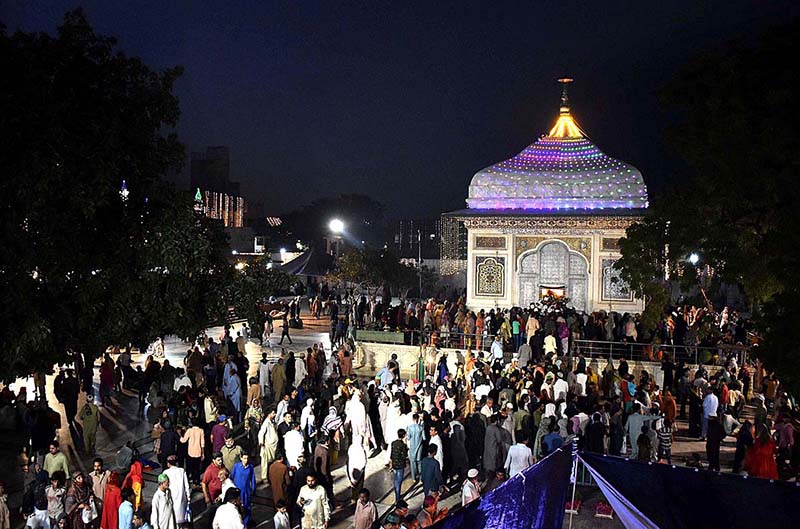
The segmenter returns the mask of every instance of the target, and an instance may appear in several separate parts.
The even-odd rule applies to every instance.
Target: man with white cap
[[[473,468],[468,471],[466,480],[464,481],[461,494],[462,500],[462,507],[473,501],[480,498],[480,490],[478,478],[479,473],[477,469]]]

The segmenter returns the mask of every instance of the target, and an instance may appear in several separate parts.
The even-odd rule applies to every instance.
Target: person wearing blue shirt
[[[560,427],[556,424],[550,425],[550,432],[542,438],[543,451],[543,456],[551,453],[562,446],[564,441],[560,434]]]
[[[383,388],[389,386],[393,383],[394,377],[393,373],[391,371],[388,366],[384,366],[377,374],[376,376],[380,381],[380,387]]]
[[[412,480],[416,481],[420,479],[421,469],[421,464],[423,457],[423,450],[424,432],[423,427],[420,423],[419,419],[419,415],[415,413],[412,417],[412,422],[407,428],[407,435],[409,446],[409,454],[408,454],[411,471],[411,476]]]
[[[435,457],[438,449],[437,445],[430,445],[428,448],[428,456],[422,460],[421,469],[421,478],[423,485],[424,496],[428,496],[432,492],[438,492],[444,486],[444,482],[441,471],[441,467]]]
[[[241,454],[240,459],[233,467],[230,478],[241,493],[242,508],[244,512],[243,521],[246,527],[251,517],[251,502],[256,486],[255,471],[253,465],[249,463],[249,456],[246,452]]]
[[[122,500],[123,500],[118,509],[118,529],[132,529],[134,512],[133,507],[133,503],[135,496],[134,492],[130,486],[122,489],[121,494]]]

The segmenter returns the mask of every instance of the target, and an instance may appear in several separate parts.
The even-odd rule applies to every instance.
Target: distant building
[[[441,235],[441,218],[421,218],[419,219],[405,219],[397,221],[394,226],[393,243],[393,249],[400,258],[415,260],[419,257],[421,245],[421,256],[423,260],[439,259],[440,253],[439,247]]]
[[[191,189],[199,191],[201,195],[205,214],[209,217],[223,221],[225,227],[243,227],[245,223],[245,217],[247,209],[245,200],[241,194],[239,182],[230,181],[230,157],[228,147],[223,146],[207,147],[206,152],[195,152],[191,153],[190,174],[190,181]]]
[[[466,285],[467,252],[467,229],[462,221],[448,214],[442,214],[440,221],[441,231],[440,248],[441,256],[440,274],[444,278],[452,278],[453,283]]]

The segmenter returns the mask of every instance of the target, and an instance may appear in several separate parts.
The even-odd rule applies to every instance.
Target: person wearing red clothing
[[[111,395],[115,384],[113,363],[110,363],[105,361],[101,364],[100,371],[100,393],[101,405],[106,406],[110,401]]]
[[[770,479],[778,479],[777,463],[775,459],[776,443],[772,438],[767,428],[762,427],[758,437],[753,446],[749,449],[745,458],[744,467],[750,476]]]
[[[116,471],[112,471],[109,476],[105,491],[100,528],[103,529],[118,529],[118,510],[122,502],[121,491],[119,484],[120,477]]]
[[[143,506],[142,492],[143,482],[143,466],[141,461],[137,460],[132,463],[130,471],[123,482],[122,488],[130,487],[134,492],[135,496],[134,509],[137,510]]]
[[[201,485],[206,505],[210,505],[214,501],[220,496],[222,489],[222,482],[219,478],[219,470],[224,468],[222,454],[218,452],[214,452],[212,462],[206,469],[201,479]]]

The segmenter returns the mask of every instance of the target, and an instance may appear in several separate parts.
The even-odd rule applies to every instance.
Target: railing
[[[399,330],[393,331],[389,330],[385,331],[379,330],[357,329],[356,332],[356,340],[369,342],[402,345],[420,345],[423,335],[421,331],[415,330]]]
[[[623,358],[633,361],[659,361],[668,359],[676,363],[682,361],[696,364],[700,361],[707,365],[716,356],[716,364],[724,364],[731,353],[735,353],[740,366],[748,357],[750,347],[745,346],[722,344],[702,346],[685,346],[630,342],[620,342],[589,340],[571,340],[569,348],[572,355],[582,354],[587,358]],[[489,351],[494,341],[494,336],[458,332],[405,330],[389,331],[391,330],[356,330],[356,340],[369,342],[404,345],[431,345],[441,349],[457,349],[477,351]],[[507,357],[517,349],[513,341],[504,347]],[[520,340],[520,344],[525,341],[524,335]]]
[[[712,357],[716,356],[718,364],[724,364],[729,354],[735,353],[740,366],[747,358],[750,347],[724,344],[705,346],[683,346],[629,342],[620,342],[585,340],[574,340],[572,345],[573,355],[582,354],[587,358],[623,358],[634,361],[659,361],[668,359],[675,363],[681,361],[697,364],[699,360],[707,364]]]
[[[463,349],[469,349],[473,351],[489,351],[494,340],[493,336],[485,334],[482,335],[471,333],[444,331],[436,330],[438,331],[428,331],[425,333],[426,343],[434,345],[438,348]],[[512,351],[511,347],[508,351]]]

